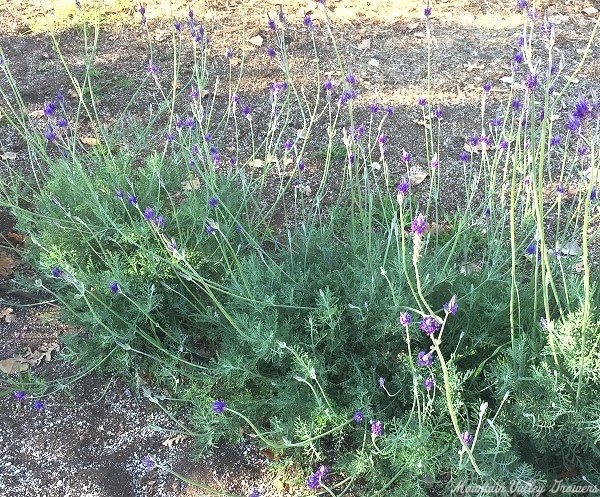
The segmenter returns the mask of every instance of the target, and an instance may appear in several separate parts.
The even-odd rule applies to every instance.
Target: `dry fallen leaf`
[[[379,171],[381,170],[381,166],[379,162],[375,161],[376,162],[372,162],[369,166],[369,168],[376,170],[374,171]]]
[[[582,250],[577,241],[576,240],[572,240],[572,241],[564,243],[561,248],[560,250],[563,255],[572,256],[578,256],[582,254]]]
[[[36,110],[29,113],[28,114],[29,117],[34,118],[40,118],[44,116],[44,110],[42,109],[38,110]]]
[[[369,38],[365,38],[367,39],[363,39],[356,47],[357,49],[362,50],[370,49],[371,47],[371,39]]]
[[[188,438],[188,435],[184,434],[178,434],[163,441],[162,445],[171,448],[175,445],[179,444]]]
[[[413,119],[413,123],[425,127],[426,129],[431,130],[432,128],[431,122],[430,120],[418,119]]]
[[[250,43],[255,46],[260,47],[262,46],[264,40],[261,35],[256,35],[248,40],[249,42]]]
[[[4,251],[0,251],[0,276],[5,278],[10,277],[13,273],[14,268],[17,266],[17,262],[14,256]]]
[[[198,177],[194,177],[193,179],[182,182],[182,187],[184,191],[199,190],[201,186],[201,184],[200,180]]]
[[[420,23],[418,22],[412,22],[406,26],[409,31],[413,31],[418,28]]]
[[[265,163],[265,161],[261,159],[257,158],[251,161],[250,160],[249,166],[253,168],[260,168],[264,167]]]
[[[15,357],[31,365],[39,365],[43,361],[49,362],[52,358],[52,352],[55,352],[59,350],[59,343],[53,343],[49,344],[44,344],[34,351],[32,351],[29,347],[22,357]]]
[[[303,128],[298,130],[297,131],[297,137],[300,139],[304,139],[308,138],[309,134],[307,129]]]
[[[368,65],[372,67],[379,67],[379,61],[377,59],[373,58],[372,58],[368,60]]]
[[[464,150],[470,153],[477,153],[490,150],[491,146],[485,143],[486,142],[479,141],[476,145],[472,145],[468,142],[464,144]]]
[[[421,167],[415,166],[409,170],[408,178],[411,185],[414,186],[421,184],[427,177],[428,173],[424,171]]]
[[[583,13],[590,16],[594,15],[598,13],[598,9],[590,6],[583,9],[582,10]]]
[[[15,152],[11,152],[9,151],[1,154],[0,153],[0,158],[4,160],[12,160],[16,159],[17,155]]]
[[[91,146],[95,146],[99,144],[99,141],[94,137],[82,137],[81,136],[80,141],[82,144]]]
[[[0,371],[1,371],[7,374],[15,374],[21,372],[28,371],[29,365],[25,362],[23,362],[20,358],[11,358],[0,360]]]
[[[6,323],[10,323],[14,321],[15,317],[15,315],[12,308],[8,307],[10,308],[6,308],[2,311],[0,311],[0,321],[4,320]]]

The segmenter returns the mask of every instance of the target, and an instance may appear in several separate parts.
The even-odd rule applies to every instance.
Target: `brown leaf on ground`
[[[13,245],[20,245],[24,243],[25,237],[25,236],[19,233],[13,232],[9,232],[6,236],[7,241],[11,243]]]
[[[32,351],[29,347],[23,356],[16,356],[15,358],[31,365],[39,365],[43,361],[49,362],[52,358],[52,352],[55,352],[59,350],[59,343],[54,342],[50,344],[44,344],[34,351]]]
[[[5,308],[4,310],[0,311],[0,321],[4,320],[7,324],[13,322],[16,316],[15,315],[12,308],[8,307],[10,308]]]
[[[18,264],[14,256],[9,253],[4,251],[0,251],[0,278],[7,278],[12,276],[14,269]]]
[[[13,357],[15,358],[11,358],[0,360],[0,371],[1,371],[7,374],[15,374],[21,372],[27,371],[29,367],[27,363],[22,361],[22,359],[18,357]]]

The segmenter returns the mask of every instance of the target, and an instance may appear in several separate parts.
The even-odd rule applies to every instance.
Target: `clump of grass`
[[[88,88],[72,110],[59,98],[46,105],[42,122],[29,121],[10,71],[10,61],[3,59],[5,82],[1,90],[7,118],[28,143],[35,180],[15,177],[3,185],[1,205],[11,209],[29,240],[28,261],[40,272],[36,284],[60,301],[64,319],[84,327],[85,332],[67,336],[63,356],[89,370],[120,371],[130,378],[149,372],[155,384],[169,391],[169,399],[146,393],[207,451],[223,438],[236,442],[246,434],[294,465],[294,479],[316,493],[371,495],[420,495],[457,489],[508,488],[515,483],[546,489],[564,468],[577,467],[576,485],[598,477],[598,329],[598,297],[590,251],[598,218],[597,190],[598,102],[580,97],[564,126],[552,118],[581,63],[569,77],[542,62],[535,40],[540,21],[528,14],[513,69],[515,84],[504,108],[488,123],[489,84],[482,88],[481,132],[458,158],[450,157],[440,145],[441,107],[431,99],[428,81],[420,105],[426,122],[424,146],[431,182],[426,199],[410,183],[392,173],[391,162],[399,161],[408,174],[413,160],[410,151],[392,158],[386,128],[394,113],[371,109],[368,129],[357,124],[356,79],[335,51],[344,79],[333,82],[317,72],[311,100],[294,80],[285,43],[284,13],[269,22],[280,72],[263,105],[270,110],[258,119],[261,102],[246,100],[238,86],[243,79],[230,65],[230,82],[218,88],[210,73],[207,31],[191,13],[186,28],[175,22],[175,61],[183,43],[194,43],[193,76],[179,91],[150,60],[144,84],[155,88],[161,102],[146,128],[128,129],[126,113],[112,129],[99,120],[90,79],[72,80],[76,88]],[[446,212],[440,202],[440,169],[454,161],[462,163],[465,198],[457,212]],[[307,165],[318,155],[324,167],[309,191]],[[139,148],[128,150],[115,146],[128,133],[139,137]],[[80,146],[83,123],[95,131],[94,147]],[[325,147],[311,148],[310,138],[318,128],[327,130]],[[308,14],[303,23],[317,51],[317,27]],[[553,29],[543,23],[543,35],[552,55]],[[165,137],[154,151],[148,151],[147,136]],[[290,129],[291,115],[301,116],[302,132]],[[335,125],[343,119],[350,123],[340,134]],[[143,464],[172,470],[149,458]],[[216,105],[219,90],[228,105]],[[337,200],[325,209],[326,195]],[[344,172],[332,182],[333,168]],[[332,31],[325,15],[324,33]],[[425,19],[430,33],[429,7]]]

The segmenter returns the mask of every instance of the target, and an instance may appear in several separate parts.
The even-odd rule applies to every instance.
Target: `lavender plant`
[[[425,121],[424,151],[432,179],[426,199],[408,181],[391,173],[394,160],[410,171],[411,151],[391,157],[386,125],[396,117],[392,108],[373,103],[368,110],[368,126],[360,125],[356,76],[335,49],[335,62],[343,76],[338,82],[324,76],[318,64],[311,98],[294,80],[285,34],[286,15],[266,21],[273,38],[266,55],[278,65],[277,79],[261,103],[243,95],[243,70],[236,76],[232,64],[226,89],[211,78],[208,32],[191,10],[186,22],[174,22],[174,80],[178,79],[183,44],[192,43],[194,59],[190,80],[180,89],[150,59],[145,84],[155,88],[161,102],[145,128],[127,129],[129,106],[111,130],[99,120],[89,75],[95,47],[85,44],[89,69],[80,82],[64,65],[76,88],[87,88],[73,109],[58,97],[46,104],[41,123],[29,119],[11,73],[10,61],[3,57],[2,111],[28,144],[36,181],[15,177],[3,184],[0,205],[10,208],[29,239],[28,262],[39,272],[36,285],[59,300],[65,318],[86,330],[66,337],[64,357],[89,369],[124,371],[129,378],[149,371],[155,387],[169,390],[169,398],[146,388],[140,391],[176,420],[183,431],[197,438],[199,451],[208,450],[223,438],[236,442],[247,436],[293,463],[297,482],[313,493],[371,495],[424,495],[459,488],[507,488],[514,481],[539,488],[566,467],[577,466],[580,481],[598,479],[598,341],[597,274],[590,256],[597,216],[599,102],[581,96],[564,125],[552,118],[588,53],[569,77],[552,63],[553,28],[528,11],[514,66],[515,81],[505,105],[490,116],[490,83],[482,87],[481,130],[458,160],[448,156],[439,139],[442,111],[427,80],[420,106]],[[441,168],[455,160],[463,165],[465,194],[462,210],[447,213],[440,204]],[[307,15],[302,23],[318,57],[316,30],[334,38],[325,9],[322,25]],[[319,153],[324,166],[314,192],[308,192],[306,165]],[[92,121],[98,145],[87,149],[79,143],[82,126]],[[550,54],[545,70],[535,36],[540,26]],[[320,125],[326,130],[323,149],[312,150],[309,139]],[[132,133],[141,136],[132,150],[118,150],[120,137]],[[291,115],[302,116],[301,132],[290,132]],[[147,138],[159,136],[160,144],[148,151]],[[431,6],[424,11],[430,43]],[[228,103],[221,109],[215,104],[220,91]],[[344,171],[341,180],[333,182],[332,168]],[[334,196],[335,204],[325,207],[326,196]],[[151,458],[150,465],[172,471]],[[340,134],[338,122],[349,122]]]

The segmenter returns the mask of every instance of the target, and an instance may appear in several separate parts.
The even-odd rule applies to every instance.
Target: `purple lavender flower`
[[[387,135],[381,135],[377,137],[377,142],[381,145],[387,143],[388,139]]]
[[[574,133],[577,132],[582,125],[582,121],[576,116],[572,115],[569,119],[566,126],[569,131]]]
[[[161,214],[154,219],[154,225],[158,228],[163,228],[165,224],[165,221],[163,216]]]
[[[522,101],[518,99],[514,99],[511,103],[511,106],[514,111],[517,111],[522,109],[523,105]]]
[[[253,489],[248,495],[248,497],[261,497],[261,494],[259,490],[257,489]]]
[[[538,122],[542,122],[544,120],[545,116],[545,111],[543,108],[539,110],[538,113],[536,117],[536,119]]]
[[[484,82],[483,89],[485,93],[489,93],[491,91],[492,87],[491,81],[490,83],[489,81],[485,83]]]
[[[213,196],[209,198],[208,203],[209,207],[214,208],[216,208],[217,207],[219,202],[217,198]]]
[[[43,410],[45,406],[43,401],[39,399],[36,399],[33,403],[33,405],[32,405],[35,410]]]
[[[53,142],[57,140],[57,135],[53,129],[54,128],[49,127],[46,131],[44,135],[47,141],[49,142]]]
[[[494,119],[490,120],[490,125],[493,127],[502,127],[503,125],[503,119],[499,117],[495,117]]]
[[[396,191],[403,196],[407,196],[411,187],[407,181],[401,181],[403,182],[399,182],[396,186]]]
[[[394,113],[394,107],[390,105],[387,105],[385,109],[385,111],[388,116],[392,116]]]
[[[115,192],[115,197],[118,198],[122,199],[124,197],[124,193],[123,190],[120,189],[116,189]]]
[[[364,421],[364,416],[362,411],[358,410],[354,412],[353,418],[354,422],[358,424],[362,423],[363,419]]]
[[[427,104],[427,100],[423,97],[419,97],[417,103],[419,107],[425,107]]]
[[[324,89],[328,92],[332,91],[333,87],[333,82],[329,77],[324,83],[323,85]]]
[[[443,305],[444,310],[449,314],[454,315],[456,315],[458,311],[458,305],[456,295],[453,295],[450,300]]]
[[[54,267],[51,269],[51,273],[54,278],[61,278],[64,273],[64,272],[61,268],[57,266],[58,267]]]
[[[314,25],[311,17],[309,14],[305,14],[303,21],[303,25],[310,31],[313,31],[314,29]]]
[[[470,154],[464,150],[460,152],[459,156],[459,160],[464,163],[469,162],[470,160]]]
[[[403,149],[402,155],[401,156],[401,160],[407,165],[411,162],[412,158],[411,154]]]
[[[431,16],[432,9],[429,4],[425,7],[424,11],[424,15],[427,19],[428,18]]]
[[[215,229],[212,225],[208,224],[207,224],[205,228],[205,230],[208,235],[212,235],[216,230]]]
[[[435,385],[435,379],[432,375],[431,377],[426,378],[423,383],[425,389],[429,392]]]
[[[356,91],[351,89],[348,89],[343,91],[339,98],[339,101],[341,105],[345,104],[356,97],[357,96],[357,92]]]
[[[594,202],[598,199],[598,194],[596,186],[591,189],[590,195],[590,199],[593,203]]]
[[[16,400],[21,401],[26,398],[26,392],[21,390],[18,390],[13,392],[13,395]]]
[[[184,123],[187,128],[191,129],[195,128],[195,122],[194,117],[190,116],[186,116],[185,122]]]
[[[49,117],[53,116],[55,112],[56,108],[56,102],[52,101],[50,101],[44,105],[43,111],[46,116]]]
[[[439,164],[439,160],[437,154],[434,154],[434,155],[431,160],[430,165],[430,166],[433,170],[438,169],[440,162]]]
[[[537,89],[538,83],[538,75],[532,72],[529,72],[526,77],[525,82],[525,87],[530,91],[534,91],[536,87]]]
[[[372,420],[371,423],[371,432],[374,437],[381,436],[382,434],[383,427],[383,423],[381,421],[377,420]]]
[[[586,145],[580,145],[577,149],[577,155],[581,157],[587,154],[589,150]]]
[[[550,147],[555,147],[561,144],[561,137],[558,135],[554,135],[556,136],[552,136],[550,140]]]
[[[575,105],[575,109],[572,114],[574,116],[581,120],[582,120],[589,116],[592,112],[592,108],[588,101],[584,99],[580,99]]]
[[[156,76],[158,72],[158,70],[155,64],[154,64],[151,60],[149,64],[146,68],[147,73],[151,75],[152,76]]]
[[[174,29],[178,32],[181,32],[182,30],[182,25],[180,21],[176,19],[173,24]]]
[[[283,144],[282,146],[285,151],[288,151],[292,149],[293,145],[293,144],[292,140],[288,139],[287,139]]]
[[[536,253],[537,249],[537,245],[533,242],[532,242],[526,247],[525,252],[528,255],[533,255]]]
[[[234,53],[232,48],[230,47],[228,47],[225,53],[225,57],[229,60],[230,60],[234,57]]]
[[[480,140],[478,136],[472,136],[469,138],[469,142],[472,147],[476,146],[479,144]]]
[[[244,104],[243,103],[240,110],[243,115],[243,116],[248,118],[251,114],[251,109],[248,105]]]
[[[273,47],[269,47],[266,49],[266,53],[268,57],[273,58],[276,56],[276,51]]]
[[[560,195],[564,195],[566,192],[567,191],[565,187],[561,184],[559,184],[556,188],[556,192]]]
[[[146,207],[144,211],[143,215],[147,222],[153,220],[156,214],[155,210],[154,209],[150,207]]]
[[[277,28],[275,20],[274,20],[269,17],[268,20],[267,25],[270,30],[275,31],[276,31]]]
[[[137,197],[135,195],[131,194],[129,194],[128,197],[128,202],[132,205],[136,205],[137,203]]]
[[[352,86],[352,85],[356,84],[356,78],[354,74],[350,72],[346,75],[345,79],[348,84]]]
[[[411,233],[416,236],[422,236],[426,230],[428,225],[422,213],[420,213],[411,221]]]
[[[217,414],[220,414],[224,412],[224,411],[227,407],[226,403],[221,399],[220,399],[213,401],[212,407],[213,411]]]
[[[58,127],[64,129],[68,127],[68,122],[66,118],[62,117],[58,119],[56,123]]]
[[[527,8],[527,0],[517,0],[516,3],[516,7],[517,11],[521,12]]]
[[[441,326],[438,320],[435,316],[429,315],[424,315],[420,322],[420,328],[423,332],[429,336],[431,336],[439,330]]]
[[[507,140],[501,140],[498,146],[499,149],[502,150],[507,150],[509,144]]]
[[[278,17],[281,23],[285,23],[286,21],[285,14],[283,11],[282,7],[280,5],[280,11],[279,9]]]
[[[420,367],[430,367],[433,363],[433,353],[431,352],[421,351],[418,353],[417,360],[417,365]]]
[[[407,327],[412,323],[412,316],[407,312],[401,312],[398,319],[400,324],[401,325]]]
[[[141,461],[143,466],[147,471],[151,471],[155,466],[155,462],[151,456],[147,455],[143,457]]]
[[[523,62],[524,58],[522,53],[518,51],[516,51],[513,56],[513,59],[515,63],[520,64]]]
[[[434,117],[439,121],[442,117],[443,113],[441,108],[439,104],[438,104],[434,110],[433,113]]]
[[[461,433],[460,438],[465,445],[469,447],[472,445],[474,438],[472,434],[471,435],[468,431],[464,431],[466,432]]]
[[[331,470],[325,465],[320,465],[314,473],[309,476],[306,482],[309,489],[314,490],[320,486],[328,476]]]
[[[365,132],[365,128],[363,125],[359,125],[356,127],[351,127],[350,130],[352,133],[353,137],[355,141],[359,141],[363,136]]]
[[[297,166],[299,171],[302,172],[305,170],[305,163],[302,161],[300,161]]]
[[[376,102],[374,102],[370,104],[370,112],[373,114],[378,114],[381,108],[380,104]]]
[[[112,293],[120,293],[121,289],[119,283],[112,281],[108,284],[109,291]]]

